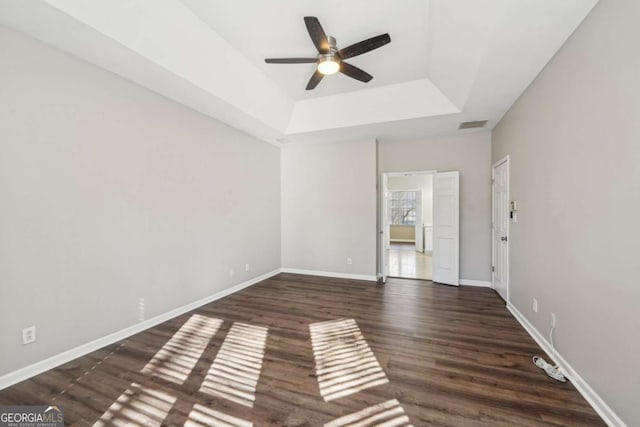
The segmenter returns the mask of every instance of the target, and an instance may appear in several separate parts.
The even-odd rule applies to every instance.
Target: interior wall
[[[391,241],[406,241],[415,242],[415,226],[405,225],[390,225],[389,237]]]
[[[284,268],[363,275],[376,277],[376,146],[374,140],[350,142],[291,143],[282,146],[282,263]],[[351,258],[353,264],[347,264],[347,258]]]
[[[493,161],[510,154],[511,168],[511,198],[519,203],[518,222],[511,225],[510,300],[545,337],[549,333],[551,312],[557,314],[557,328],[553,338],[558,351],[628,425],[640,425],[640,371],[637,364],[640,353],[640,340],[635,338],[640,329],[638,271],[638,220],[640,213],[640,58],[638,51],[640,2],[633,0],[600,0],[591,13],[499,124],[493,134]],[[538,298],[538,313],[532,311],[532,298]]]
[[[485,131],[416,140],[400,141],[382,140],[378,142],[378,173],[439,170],[440,172],[460,170],[460,278],[464,280],[482,281],[491,282],[491,133]]]
[[[144,297],[146,319],[171,310],[280,267],[280,149],[255,139],[98,68],[0,26],[0,71],[1,91],[0,116],[0,375],[138,323],[138,300]],[[31,325],[37,326],[37,342],[22,346],[21,329]]]

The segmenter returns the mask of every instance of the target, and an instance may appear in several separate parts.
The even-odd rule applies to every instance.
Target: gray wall
[[[138,298],[145,298],[147,319],[280,267],[280,150],[95,67],[18,34],[0,27],[0,371],[0,375],[134,324],[138,318]],[[38,341],[25,347],[21,342],[21,328],[36,324]],[[244,264],[249,263],[252,271],[245,273]],[[231,279],[229,269],[236,269]]]
[[[491,281],[491,235],[491,132],[473,132],[450,136],[408,141],[379,141],[378,146],[378,164],[379,172],[397,172],[437,170],[441,172],[456,170],[460,171],[460,279],[483,281]]]
[[[376,180],[375,140],[335,143],[331,142],[287,144],[282,147],[282,262],[284,268],[290,268],[349,274],[376,275]],[[346,262],[347,257],[353,258],[350,266]]]
[[[640,294],[638,262],[640,203],[640,55],[638,51],[640,4],[637,0],[601,0],[592,12],[547,67],[515,104],[493,132],[493,161],[509,154],[511,161],[511,198],[519,201],[519,221],[511,227],[511,265],[510,300],[544,336],[548,336],[551,311],[558,315],[555,342],[559,352],[629,426],[640,425],[640,370],[637,365],[640,355]],[[539,302],[538,314],[531,311],[534,296]]]

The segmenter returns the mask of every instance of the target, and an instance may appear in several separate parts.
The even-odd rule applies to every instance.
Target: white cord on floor
[[[560,370],[558,365],[552,365],[546,362],[544,358],[537,356],[533,356],[532,360],[535,365],[541,369],[543,369],[548,376],[558,381],[566,382],[566,378]],[[556,359],[556,354],[555,347],[553,341],[553,334],[555,327],[555,325],[551,327],[550,334],[549,333],[552,350],[552,361]]]
[[[555,329],[555,325],[553,325],[550,330],[549,337],[550,335],[550,340],[552,351],[552,361],[555,361],[556,359],[556,354],[555,347],[553,339],[553,334]]]

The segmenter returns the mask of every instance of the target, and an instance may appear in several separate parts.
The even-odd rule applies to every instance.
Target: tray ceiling
[[[74,0],[4,0],[0,5],[0,23],[27,34],[269,142],[283,141],[373,138],[399,139],[458,132],[458,123],[471,120],[488,120],[488,128],[494,126],[596,4],[597,0],[349,0],[276,0],[266,1],[180,0],[111,0],[107,2],[85,2]],[[264,57],[312,56],[315,50],[304,27],[303,16],[318,16],[327,34],[337,37],[339,48],[386,31],[391,35],[392,43],[349,61],[375,76],[368,85],[341,75],[327,76],[313,92],[303,90],[313,70],[313,65],[265,65]]]

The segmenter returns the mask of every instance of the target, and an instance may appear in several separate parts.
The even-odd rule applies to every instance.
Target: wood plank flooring
[[[601,426],[605,425],[570,383],[560,384],[549,378],[531,363],[531,355],[544,354],[506,309],[502,300],[491,289],[470,287],[455,288],[422,281],[392,279],[384,286],[368,282],[282,274],[9,388],[0,391],[0,404],[55,404],[64,407],[66,425],[92,425],[102,417],[100,425],[129,424],[265,426],[348,426],[360,421],[397,417],[387,425],[407,425],[407,417],[412,426]],[[389,381],[328,401],[321,397],[309,325],[340,319],[355,319],[333,335],[360,332]],[[254,400],[225,398],[226,388],[211,395],[203,385],[214,361],[225,370],[218,377],[242,382],[241,391]],[[145,367],[154,358],[177,349],[182,358],[192,342],[199,345],[196,359],[175,359],[180,375],[152,375]],[[186,326],[170,341],[194,314],[223,321],[208,342],[191,338],[181,344],[177,340],[189,331]],[[252,377],[241,372],[234,376],[234,362],[217,354],[233,324],[237,332],[250,334],[231,337],[225,347],[237,353],[243,368],[261,372],[254,393]],[[341,350],[316,355],[357,366],[357,355],[348,355],[349,340]],[[251,345],[251,326],[268,328],[263,355],[261,345]]]

